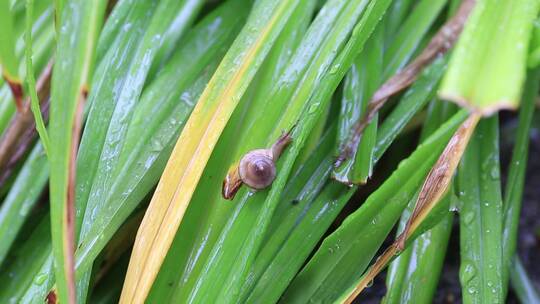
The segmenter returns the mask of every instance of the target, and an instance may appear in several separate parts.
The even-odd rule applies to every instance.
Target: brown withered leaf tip
[[[406,226],[403,231],[392,245],[385,250],[383,254],[379,257],[344,303],[351,303],[367,286],[370,281],[383,270],[393,257],[405,249],[406,243],[415,230],[426,217],[427,215],[440,200],[446,192],[450,184],[453,175],[474,130],[480,118],[479,113],[473,113],[469,117],[459,128],[451,138],[435,164],[428,174],[422,187],[416,203],[415,209],[407,222]]]
[[[477,0],[464,0],[455,15],[445,23],[418,57],[403,69],[388,80],[375,92],[368,105],[367,114],[358,120],[353,126],[348,140],[344,145],[334,164],[335,167],[339,167],[343,162],[351,157],[356,149],[361,138],[362,133],[380,109],[390,97],[398,93],[412,84],[425,67],[431,63],[434,59],[445,53],[454,45],[463,29],[464,25]]]
[[[419,224],[425,217],[441,199],[445,194],[448,189],[453,176],[465,149],[480,118],[479,114],[473,112],[469,117],[460,127],[452,137],[438,159],[426,178],[422,187],[413,212],[408,221],[405,228],[398,238],[398,244],[399,250],[403,250],[405,246],[405,242],[411,235],[410,230],[414,231]]]

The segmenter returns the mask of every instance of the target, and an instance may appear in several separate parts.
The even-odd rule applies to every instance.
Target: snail
[[[232,200],[239,189],[243,184],[254,190],[260,190],[266,188],[272,184],[276,176],[276,169],[275,162],[279,157],[284,149],[292,142],[290,131],[280,136],[274,144],[269,149],[255,149],[245,154],[241,159],[238,165],[232,166],[223,182],[222,194],[225,199]]]

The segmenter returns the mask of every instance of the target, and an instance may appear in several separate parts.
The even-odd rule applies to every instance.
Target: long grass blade
[[[51,170],[50,185],[51,215],[52,236],[56,278],[58,290],[58,297],[61,302],[71,304],[76,302],[75,289],[74,260],[73,262],[75,232],[74,227],[75,216],[74,209],[75,154],[77,150],[79,133],[77,133],[82,113],[82,102],[92,69],[95,46],[103,18],[105,6],[105,1],[101,0],[87,1],[71,1],[63,16],[63,20],[60,26],[52,86],[52,98],[50,124],[50,166]]]
[[[481,122],[465,154],[459,169],[457,181],[458,182],[459,198],[462,202],[460,220],[460,233],[461,255],[460,278],[463,292],[462,296],[464,303],[504,303],[501,269],[503,265],[502,232],[503,220],[499,165],[498,117],[494,116]]]
[[[290,281],[303,264],[316,245],[318,240],[324,233],[356,189],[356,187],[350,188],[333,185],[326,185],[324,190],[326,194],[322,194],[312,203],[307,195],[303,192],[297,197],[293,187],[298,187],[297,182],[306,183],[308,193],[314,190],[318,178],[324,178],[323,173],[330,169],[329,164],[333,158],[331,154],[324,154],[325,148],[316,148],[317,154],[322,153],[320,157],[313,158],[319,166],[315,174],[307,181],[295,178],[290,181],[278,207],[271,225],[267,233],[269,237],[264,247],[258,255],[254,265],[250,271],[243,288],[244,293],[250,292],[250,301],[263,298],[270,302],[279,297],[286,287],[286,283]],[[420,107],[415,106],[411,103],[425,104],[429,98],[423,95],[433,95],[435,90],[423,89],[426,84],[430,89],[435,87],[432,83],[437,83],[437,79],[430,82],[427,78],[418,86],[413,86],[407,94],[403,102],[406,106],[396,108],[389,116],[402,118],[397,125],[395,119],[384,120],[379,138],[377,154],[379,159],[388,146],[381,143],[391,141],[403,128],[407,122]],[[297,199],[299,202],[291,210],[291,203]],[[425,74],[430,75],[435,72],[430,68],[430,72]],[[438,62],[438,68],[433,70],[439,70],[442,64]],[[413,92],[423,92],[421,94],[409,94]],[[308,161],[302,168],[310,165]],[[290,256],[293,251],[294,258]],[[442,70],[437,73],[442,75]]]
[[[0,244],[0,265],[2,264],[10,248],[24,223],[29,217],[33,207],[37,204],[48,179],[48,165],[46,156],[41,145],[37,144],[31,153],[20,171],[0,209],[0,238],[2,241]]]
[[[315,254],[292,282],[281,300],[285,303],[304,303],[312,299],[316,299],[320,301],[334,301],[341,297],[348,287],[359,279],[394,224],[398,219],[401,213],[420,187],[423,180],[452,135],[466,117],[466,113],[462,111],[455,115],[422,144],[417,149],[408,159],[403,161],[398,168],[385,183],[374,192],[358,210],[350,215],[339,228],[325,239]]]
[[[229,37],[234,30],[214,30],[214,21],[219,20],[219,16],[206,20],[187,35],[184,48],[172,58],[168,65],[144,92],[134,111],[132,120],[117,161],[111,164],[115,170],[104,170],[105,173],[112,174],[111,178],[115,177],[115,181],[110,185],[101,184],[97,178],[92,186],[92,196],[87,209],[92,212],[84,219],[82,233],[81,246],[77,253],[77,265],[78,271],[86,270],[116,230],[157,182],[158,175],[162,171],[173,144],[193,107],[196,98],[200,95],[224,48],[220,44]],[[94,221],[90,215],[94,212],[98,214],[99,221]],[[103,199],[98,199],[97,194],[103,195]],[[181,97],[182,103],[175,102]]]
[[[9,263],[4,263],[0,272],[0,302],[5,303],[15,302],[22,303],[42,303],[45,298],[47,289],[43,288],[41,294],[29,296],[26,291],[34,286],[42,287],[40,286],[50,287],[54,282],[54,276],[49,276],[45,273],[53,269],[53,260],[50,255],[51,245],[50,220],[48,214],[44,216],[35,218],[38,223],[36,228],[32,230],[24,243],[14,251],[15,258]]]
[[[49,148],[49,137],[44,122],[41,111],[40,102],[37,95],[32,58],[32,27],[34,4],[34,0],[27,0],[26,5],[26,22],[25,39],[26,75],[30,100],[30,106],[34,117],[36,128],[41,140],[45,153],[48,154]]]
[[[350,160],[355,153],[357,147],[362,137],[363,132],[367,128],[378,112],[390,97],[410,86],[417,78],[425,67],[439,56],[447,52],[453,45],[459,36],[467,19],[475,4],[475,0],[464,0],[457,13],[448,21],[443,26],[431,40],[424,50],[409,64],[390,78],[374,93],[369,102],[366,114],[354,124],[349,133],[348,139],[342,146],[338,157],[335,164],[338,168]]]
[[[533,118],[535,103],[537,99],[540,81],[540,70],[536,69],[528,73],[527,81],[524,88],[519,115],[519,121],[512,153],[512,158],[509,167],[507,182],[504,193],[504,207],[503,214],[504,218],[503,235],[503,287],[504,289],[503,296],[506,295],[509,278],[508,274],[511,270],[512,261],[515,260],[519,223],[528,158],[530,131]],[[514,270],[520,265],[514,265]]]
[[[382,72],[384,48],[383,41],[383,22],[369,40],[368,45],[355,61],[356,61],[345,79],[343,87],[338,135],[339,141],[338,146],[342,145],[346,142],[351,127],[361,116],[366,114],[369,99],[379,86],[382,78]],[[351,156],[351,161],[336,169],[332,174],[332,178],[343,183],[352,184],[362,184],[366,182],[371,173],[373,165],[373,152],[375,140],[377,132],[377,124],[373,123],[365,129],[363,139],[360,143],[355,156]]]
[[[520,1],[504,0],[479,0],[452,56],[449,69],[443,81],[439,94],[443,99],[447,99],[486,115],[490,115],[501,109],[514,109],[518,107],[525,76],[529,42],[532,30],[533,21],[536,17],[540,6],[540,2],[533,0]]]
[[[418,234],[417,230],[436,206],[442,201],[448,190],[456,169],[479,119],[479,115],[472,114],[456,131],[442,152],[437,161],[430,170],[419,192],[416,200],[414,209],[403,230],[396,240],[377,260],[367,273],[362,278],[346,299],[344,303],[351,303],[384,268],[390,261],[393,257],[397,255],[405,249],[406,242],[412,240],[415,233]]]
[[[540,303],[540,294],[533,282],[519,258],[515,255],[510,266],[510,277],[513,289],[516,293],[521,303]]]
[[[269,1],[263,1],[258,3],[247,24],[227,54],[201,97],[180,136],[140,228],[132,255],[120,303],[140,303],[144,301],[156,276],[168,250],[211,152],[226,123],[268,51],[299,1],[287,1],[276,3]]]
[[[221,190],[222,180],[215,178],[225,176],[231,164],[247,151],[266,143],[263,135],[259,137],[253,135],[253,131],[257,130],[257,134],[267,134],[275,127],[274,123],[266,124],[259,114],[264,112],[266,119],[282,113],[287,103],[275,98],[268,98],[303,36],[312,17],[315,2],[306,1],[300,3],[280,34],[264,63],[231,117],[210,158],[185,215],[186,221],[182,222],[147,301],[156,301],[169,298],[173,301],[184,302],[191,291],[207,257],[234,206],[222,198]],[[182,268],[182,274],[175,270],[176,266]],[[242,10],[233,8],[236,16]],[[168,284],[175,281],[172,287]]]
[[[252,264],[258,251],[274,211],[278,203],[291,169],[309,133],[317,122],[336,88],[353,62],[355,56],[362,48],[389,5],[388,1],[377,1],[358,6],[358,2],[348,2],[356,9],[347,11],[332,30],[340,34],[333,35],[322,45],[320,54],[308,69],[297,91],[293,91],[292,101],[273,132],[273,139],[277,138],[281,129],[287,129],[297,122],[292,135],[293,142],[284,155],[284,161],[278,167],[280,171],[269,192],[253,195],[253,202],[260,200],[261,204],[248,203],[250,195],[247,193],[239,202],[234,215],[229,221],[227,229],[223,233],[219,242],[228,242],[215,250],[210,262],[205,265],[205,274],[200,280],[202,288],[196,290],[195,299],[202,301],[210,301],[219,298],[227,302],[235,302],[241,291],[241,286],[249,268]],[[228,284],[217,287],[220,293],[215,294],[213,285],[223,281]],[[341,50],[338,56],[334,56],[339,49]],[[224,261],[232,261],[232,268],[229,263]],[[363,12],[362,16],[358,16],[358,12]],[[350,30],[353,36],[347,35]],[[245,227],[252,227],[249,231]],[[213,267],[220,264],[219,268]]]
[[[431,302],[436,290],[438,281],[432,278],[438,277],[441,272],[452,226],[453,220],[453,216],[449,213],[441,222],[431,229],[420,236],[403,252],[389,265],[386,282],[387,288],[387,292],[384,298],[384,303],[427,303]],[[436,99],[431,102],[423,129],[421,137],[424,138],[430,134],[443,122],[449,118],[454,111],[455,106],[449,103],[445,103]],[[406,224],[408,218],[413,211],[414,205],[410,204],[406,212],[402,216],[397,233],[401,233]],[[432,279],[426,281],[427,276]],[[445,198],[450,200],[450,195]]]

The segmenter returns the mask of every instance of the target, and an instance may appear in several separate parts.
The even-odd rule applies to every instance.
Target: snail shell
[[[266,188],[272,183],[276,176],[276,169],[274,161],[270,151],[266,149],[257,149],[259,150],[254,150],[246,154],[241,160],[239,166],[239,174],[242,182],[251,188],[257,190]]]
[[[243,184],[253,189],[258,190],[263,189],[271,185],[276,176],[275,160],[277,160],[285,148],[292,140],[290,131],[281,135],[278,139],[270,148],[253,150],[244,155],[240,161],[239,165],[231,167],[224,180],[222,186],[222,194],[224,198],[229,200],[233,199],[236,193]]]

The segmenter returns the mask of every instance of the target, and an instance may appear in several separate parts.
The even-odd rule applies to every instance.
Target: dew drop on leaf
[[[475,217],[475,216],[474,212],[467,212],[464,216],[463,220],[466,225],[470,225],[474,219]]]
[[[44,273],[41,273],[39,274],[35,277],[34,282],[37,285],[42,285],[46,280],[48,276],[48,275]]]

